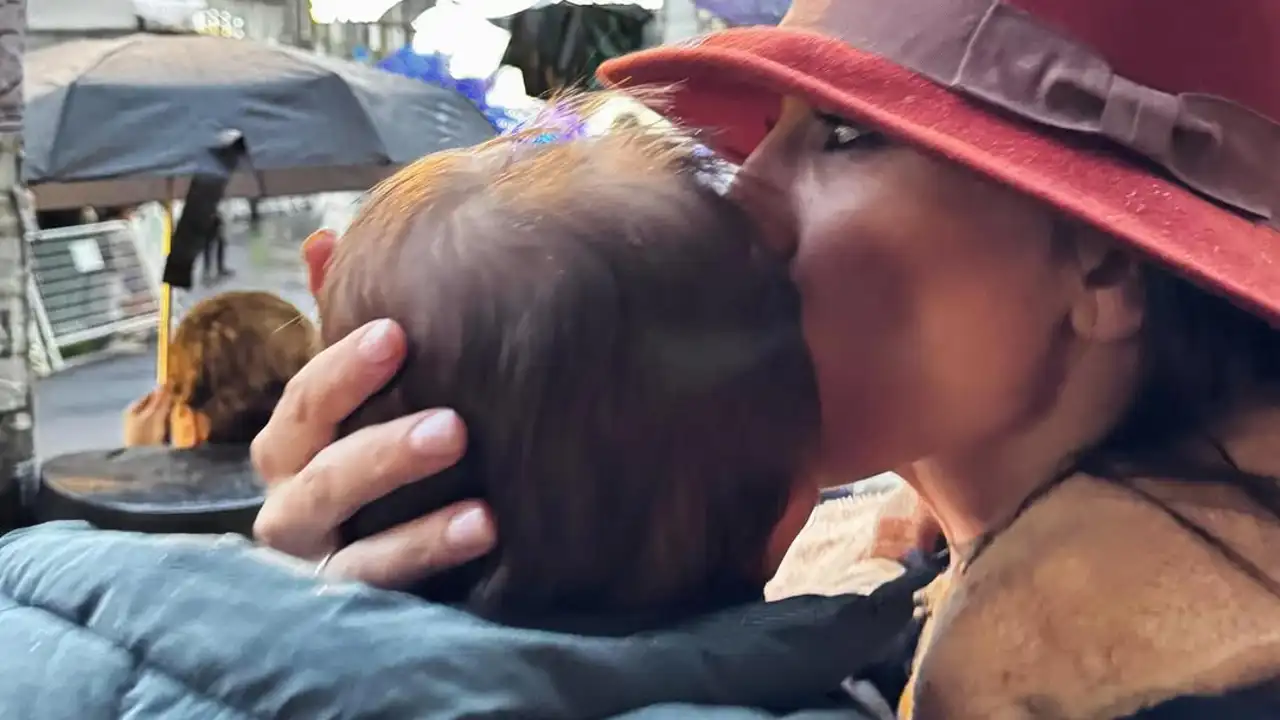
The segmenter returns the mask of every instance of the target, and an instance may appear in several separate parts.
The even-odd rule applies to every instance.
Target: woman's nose
[[[774,123],[742,165],[741,172],[745,176],[768,182],[779,187],[785,187],[787,176],[791,174],[793,163],[788,162],[791,154],[786,150],[791,141],[787,127]]]
[[[777,133],[770,133],[738,171],[730,188],[730,196],[750,213],[762,229],[762,235],[768,249],[781,254],[787,260],[795,253],[797,235],[796,216],[792,194],[793,169],[786,159],[786,153],[779,152],[779,143],[772,137]]]

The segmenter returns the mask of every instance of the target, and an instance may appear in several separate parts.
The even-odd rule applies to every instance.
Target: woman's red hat
[[[724,30],[681,45],[640,52],[607,62],[600,77],[614,86],[671,85],[676,88],[668,114],[695,128],[718,128],[707,140],[730,158],[741,161],[759,143],[778,114],[781,96],[798,96],[819,109],[871,124],[905,141],[933,151],[1095,225],[1274,322],[1280,322],[1280,122],[1280,0],[796,0],[780,27]]]

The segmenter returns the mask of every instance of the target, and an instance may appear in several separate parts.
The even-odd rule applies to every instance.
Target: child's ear
[[[313,233],[302,243],[302,256],[307,269],[308,283],[309,290],[313,297],[318,297],[326,275],[329,262],[337,245],[338,237],[332,230],[322,229]]]

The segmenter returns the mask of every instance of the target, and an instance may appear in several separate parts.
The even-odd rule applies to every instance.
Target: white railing
[[[65,353],[69,348],[99,340],[109,340],[151,331],[158,321],[159,286],[152,268],[144,258],[148,254],[131,224],[122,220],[55,229],[34,231],[28,235],[31,265],[28,295],[38,335],[50,371],[55,372],[65,367]]]

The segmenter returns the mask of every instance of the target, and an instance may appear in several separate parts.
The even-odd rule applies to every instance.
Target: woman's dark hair
[[[1073,470],[1123,485],[1160,507],[1185,529],[1196,534],[1280,597],[1280,583],[1205,529],[1132,482],[1144,478],[1166,478],[1179,481],[1225,483],[1238,489],[1264,510],[1280,520],[1280,479],[1242,471],[1211,429],[1251,398],[1275,397],[1280,388],[1280,332],[1264,320],[1158,266],[1149,263],[1142,268],[1146,315],[1140,337],[1141,377],[1135,400],[1107,438],[1078,457]],[[1198,443],[1213,449],[1217,462],[1170,456],[1169,449]]]
[[[428,156],[376,188],[337,248],[320,299],[323,336],[331,343],[374,318],[393,318],[407,330],[408,357],[398,377],[345,421],[342,433],[432,407],[454,407],[468,426],[468,452],[459,465],[365,508],[343,530],[350,542],[464,498],[486,499],[502,530],[499,548],[480,564],[414,589],[436,601],[465,601],[483,614],[509,622],[540,614],[685,613],[715,597],[764,587],[767,543],[786,506],[819,422],[816,387],[800,327],[798,297],[784,266],[759,255],[756,227],[745,213],[720,194],[706,175],[716,172],[689,141],[653,129],[635,128],[564,142],[546,142],[537,129],[471,149]]]
[[[1261,318],[1149,261],[1140,267],[1145,315],[1139,337],[1140,357],[1139,385],[1135,397],[1118,423],[1103,440],[1077,454],[1054,480],[1023,502],[1023,510],[1069,477],[1083,473],[1121,486],[1161,509],[1187,531],[1195,534],[1279,597],[1280,582],[1205,528],[1150,492],[1143,481],[1161,479],[1190,483],[1221,483],[1235,488],[1280,521],[1280,479],[1242,471],[1211,430],[1250,399],[1280,396],[1280,332]],[[1080,228],[1074,222],[1060,221],[1058,239],[1073,241]],[[985,549],[993,538],[986,535],[973,550],[971,557]],[[1210,460],[1201,452],[1179,452],[1185,448],[1210,449]]]

